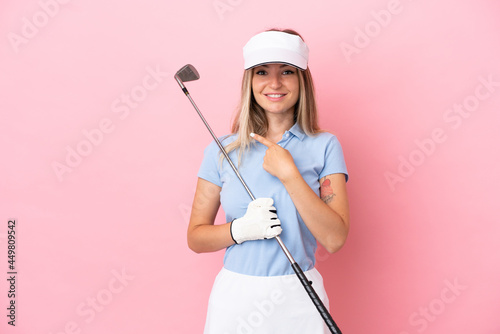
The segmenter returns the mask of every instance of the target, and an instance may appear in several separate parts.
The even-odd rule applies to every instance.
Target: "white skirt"
[[[223,268],[216,277],[210,296],[204,334],[269,334],[284,333],[291,334],[295,333],[324,334],[330,333],[321,316],[305,290],[295,274],[282,276],[250,276],[232,272]],[[312,283],[313,287],[325,306],[329,310],[329,301],[324,288],[322,275],[314,268],[304,273]]]

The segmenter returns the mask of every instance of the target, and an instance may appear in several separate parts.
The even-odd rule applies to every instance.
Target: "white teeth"
[[[284,96],[284,94],[269,94],[266,96],[273,98],[278,98]]]

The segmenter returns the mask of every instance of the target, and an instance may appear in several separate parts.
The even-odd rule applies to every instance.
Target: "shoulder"
[[[337,136],[327,131],[323,131],[318,133],[311,136],[307,136],[307,139],[303,141],[308,141],[307,147],[308,147],[314,152],[323,156],[325,160],[330,162],[335,161],[343,162],[344,160],[343,148]]]
[[[321,138],[325,140],[337,140],[337,136],[332,133],[328,131],[322,131],[313,135],[313,137],[316,137]]]
[[[230,144],[234,141],[236,140],[237,136],[236,134],[229,134],[219,137],[218,138],[218,139],[222,145],[222,146],[226,146]],[[215,140],[213,140],[205,147],[205,152],[218,151],[219,151],[219,147]]]
[[[315,144],[313,145],[328,146],[340,146],[340,142],[337,136],[327,131],[322,131],[312,135],[306,135],[305,138],[308,142]]]

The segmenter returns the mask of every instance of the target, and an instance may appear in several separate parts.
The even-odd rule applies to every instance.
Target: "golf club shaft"
[[[303,286],[325,322],[332,334],[342,334],[339,328],[334,321],[329,312],[324,305],[312,286],[312,282],[310,282],[300,267],[296,262],[289,251],[284,244],[280,237],[276,236],[275,238],[291,264],[293,269],[298,277]],[[256,199],[236,168],[230,158],[226,151],[206,120],[191,97],[188,91],[179,79],[176,76],[175,78],[190,101],[217,144],[220,150],[221,151],[252,200]]]
[[[226,151],[215,134],[206,120],[196,105],[194,101],[191,97],[189,93],[185,94],[191,102],[195,109],[207,128],[223,154],[240,181],[251,198],[252,200],[256,199],[249,188],[245,182],[229,157]]]

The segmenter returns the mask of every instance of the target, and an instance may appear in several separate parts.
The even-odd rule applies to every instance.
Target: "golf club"
[[[226,151],[202,114],[191,97],[187,89],[184,85],[184,82],[194,81],[200,78],[198,72],[194,66],[190,64],[187,64],[177,71],[174,77],[190,101],[207,128],[221,151],[252,200],[256,199],[234,165]],[[275,238],[286,256],[290,262],[293,269],[325,322],[332,334],[341,334],[341,331],[320,299],[316,292],[300,267],[284,244],[280,237],[276,236]]]

